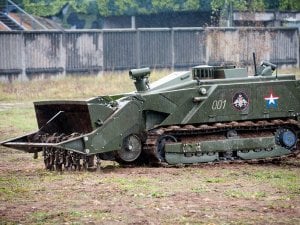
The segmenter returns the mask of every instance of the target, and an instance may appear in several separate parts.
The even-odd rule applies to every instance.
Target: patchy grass
[[[278,74],[282,73],[283,74],[292,74],[296,75],[296,79],[298,79],[299,81],[300,77],[300,69],[298,68],[293,68],[289,69],[285,69],[281,70],[281,69],[278,70]]]
[[[71,75],[64,77],[51,77],[47,79],[37,79],[25,82],[19,81],[15,81],[5,84],[0,82],[0,102],[8,102],[33,101],[49,99],[84,99],[100,95],[105,95],[121,93],[133,91],[135,90],[134,83],[129,77],[127,72],[107,72],[98,76],[94,75],[84,75],[86,76]],[[172,72],[169,70],[155,70],[151,72],[150,81],[156,80]]]
[[[103,167],[102,172],[51,172],[43,170],[42,159],[34,160],[25,153],[17,154],[1,154],[0,163],[0,214],[6,224],[122,224],[212,224],[267,224],[271,223],[298,224],[299,220],[298,209],[300,198],[293,188],[284,187],[280,184],[288,182],[288,186],[295,187],[299,186],[300,169],[296,167],[265,165],[252,165],[242,164],[206,166],[181,168],[123,168],[116,166]],[[18,166],[7,162],[7,158],[11,161],[19,161]]]
[[[27,181],[29,180],[24,179],[20,179],[17,177],[11,176],[8,176],[4,177],[0,177],[0,185],[1,183],[0,190],[0,197],[1,201],[5,201],[14,200],[14,201],[19,198],[29,193],[29,186],[30,182]]]
[[[287,69],[278,69],[278,74],[295,74],[299,79],[300,77],[300,69],[298,68],[291,68]]]
[[[78,76],[54,77],[47,79],[37,79],[26,82],[16,81],[5,84],[0,82],[0,141],[16,135],[20,135],[24,133],[36,130],[37,126],[34,109],[32,102],[41,100],[62,99],[87,99],[99,95],[106,95],[127,92],[135,90],[133,82],[129,77],[127,72],[113,73],[106,72],[105,74],[97,76]],[[153,71],[150,78],[153,81],[172,72],[168,70],[160,70],[158,71]]]
[[[164,189],[164,188],[161,184],[158,179],[154,178],[144,177],[138,177],[133,179],[121,178],[111,178],[103,180],[102,182],[106,183],[110,183],[113,185],[117,185],[117,188],[121,190],[123,192],[125,192],[134,197],[145,198],[160,198],[165,197],[171,195],[171,193]]]
[[[69,75],[65,77],[51,77],[47,79],[37,79],[25,82],[15,81],[5,84],[0,82],[0,102],[30,102],[49,99],[85,99],[99,95],[107,95],[135,91],[133,80],[129,79],[128,72],[106,72],[100,75],[87,75],[83,76],[73,75]],[[150,82],[154,81],[171,73],[171,70],[153,70],[150,77]],[[279,69],[278,73],[292,74],[296,74],[298,79],[300,79],[300,69],[285,69],[283,70]]]
[[[69,172],[59,173],[44,170],[42,157],[34,161],[31,155],[18,151],[0,147],[0,224],[67,224],[198,224],[300,224],[299,206],[300,202],[300,168],[296,166],[283,165],[279,166],[269,164],[265,165],[230,164],[226,165],[205,165],[197,167],[171,168],[123,168],[111,163],[102,163],[102,172]],[[0,108],[0,140],[34,130],[37,126],[31,101],[46,99],[87,98],[97,95],[102,95],[130,91],[134,90],[133,83],[125,74],[108,74],[100,76],[55,78],[46,80],[36,80],[24,83],[15,82],[8,85],[0,85],[0,93],[2,104]],[[152,74],[154,79],[169,73],[169,71],[163,71]],[[14,103],[20,101],[25,103]]]
[[[0,110],[0,133],[1,137],[0,139],[5,138],[7,138],[13,134],[18,135],[37,129],[37,124],[33,107],[31,104],[25,104],[23,105],[18,105],[13,107],[13,108],[8,107],[10,108]]]
[[[207,178],[209,179],[205,180],[205,182],[210,183],[224,183],[225,181],[225,179],[221,177],[210,177],[212,178]]]
[[[70,224],[74,225],[79,224],[77,225],[84,224],[93,224],[95,223],[91,221],[96,221],[100,223],[103,222],[108,219],[113,219],[109,212],[93,211],[78,211],[74,210],[74,211],[51,212],[45,211],[38,211],[31,214],[31,221],[35,224],[47,225],[48,224]]]
[[[274,171],[258,171],[250,175],[252,176],[258,180],[259,182],[263,183],[267,182],[271,184],[271,186],[275,188],[279,191],[283,191],[286,192],[291,195],[300,195],[300,175],[292,171],[280,170],[281,169]]]
[[[266,193],[262,191],[252,191],[248,192],[240,190],[227,190],[224,192],[226,196],[233,198],[242,199],[259,199],[265,197],[266,197]]]

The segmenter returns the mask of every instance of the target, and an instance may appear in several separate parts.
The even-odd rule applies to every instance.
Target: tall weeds
[[[133,82],[129,77],[127,72],[106,72],[100,75],[86,75],[82,76],[76,75],[68,75],[65,77],[52,77],[45,79],[35,79],[27,82],[15,81],[8,83],[0,83],[0,102],[30,102],[40,100],[63,99],[86,99],[94,96],[103,95],[107,95],[128,92],[135,90]],[[154,81],[171,73],[171,70],[155,70],[151,72],[150,81]],[[298,79],[300,79],[300,69],[291,69],[289,70],[279,70],[279,73],[289,73],[296,74]]]
[[[100,95],[107,95],[128,92],[135,90],[133,82],[129,77],[127,72],[108,72],[98,75],[87,75],[83,76],[73,75],[68,75],[65,77],[52,77],[45,79],[37,79],[29,81],[14,81],[10,83],[0,83],[0,102],[21,102],[54,99],[84,99]],[[167,75],[172,71],[166,70],[161,70],[159,71],[152,71],[150,80],[153,81]]]

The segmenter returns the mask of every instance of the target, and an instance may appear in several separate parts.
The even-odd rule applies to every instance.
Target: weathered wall
[[[206,64],[234,63],[244,67],[252,64],[252,52],[256,52],[257,60],[268,60],[282,66],[299,67],[299,32],[297,28],[177,28],[167,28],[143,29],[93,30],[67,31],[32,31],[18,32],[6,31],[0,32],[0,78],[16,75],[25,79],[33,75],[38,75],[76,73],[84,73],[88,72],[95,73],[105,70],[114,70],[136,68],[146,66],[158,68],[190,67],[195,65]]]
[[[276,64],[283,66],[299,66],[299,34],[296,28],[279,28],[281,29],[273,28],[246,28],[224,29],[213,29],[209,28],[207,31],[207,43],[206,41],[207,56],[206,60],[209,62],[227,61],[232,62],[236,62],[241,65],[247,66],[252,64],[252,52],[256,52],[257,59],[262,60],[268,60]]]
[[[68,32],[63,35],[64,40],[65,56],[66,57],[65,62],[65,71],[69,73],[70,72],[97,72],[102,70],[103,66],[103,49],[102,32],[95,32],[89,31],[77,32]]]
[[[65,66],[64,62],[62,58],[64,57],[62,43],[62,34],[59,32],[27,32],[22,35],[23,39],[23,48],[24,48],[23,52],[25,71],[26,74],[55,73],[58,72],[63,72]],[[13,52],[13,48],[9,50]]]
[[[104,70],[122,69],[147,66],[156,67],[188,67],[200,64],[207,64],[234,63],[243,66],[248,66],[252,64],[252,53],[256,51],[257,59],[262,60],[269,60],[274,63],[284,66],[299,67],[299,34],[297,28],[191,28],[159,28],[155,29],[146,28],[134,30],[103,30],[104,42]]]
[[[8,75],[13,74],[17,74],[22,73],[22,69],[24,68],[24,40],[23,35],[20,35],[20,33],[14,33],[6,32],[4,33],[0,33],[0,74],[6,74]]]

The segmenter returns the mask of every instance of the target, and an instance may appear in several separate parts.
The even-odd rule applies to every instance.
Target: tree
[[[88,13],[92,9],[97,9],[97,11],[101,16],[122,15],[148,14],[161,12],[172,11],[195,11],[200,9],[200,0],[163,0],[165,1],[157,0],[146,0],[142,1],[138,0],[67,0],[23,0],[23,5],[26,11],[33,14],[40,16],[46,16],[55,15],[60,12],[65,5],[68,4],[78,13]]]
[[[219,10],[223,8],[227,5],[232,4],[234,9],[242,11],[263,11],[267,9],[271,9],[283,11],[284,10],[292,10],[299,11],[300,9],[300,1],[298,0],[211,0],[211,4],[213,11]]]
[[[229,5],[232,5],[233,9],[244,11],[262,11],[266,9],[285,10],[300,10],[300,0],[142,0],[144,1],[138,0],[18,0],[16,1],[21,2],[26,11],[35,15],[42,16],[48,16],[57,15],[67,4],[72,7],[75,12],[80,13],[88,13],[86,14],[94,13],[101,16],[124,15],[148,14],[174,11],[189,11],[210,10],[210,8],[214,11],[218,11]]]
[[[298,0],[280,0],[279,3],[279,9],[282,10],[292,10],[299,11],[300,9],[300,1]]]
[[[228,5],[232,5],[234,9],[242,11],[263,11],[265,8],[265,4],[264,0],[241,0],[212,0],[211,2],[212,10],[214,11],[222,9]]]

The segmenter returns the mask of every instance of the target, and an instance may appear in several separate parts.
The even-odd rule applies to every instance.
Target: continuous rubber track
[[[299,132],[300,128],[300,122],[296,120],[291,119],[285,120],[278,119],[274,120],[267,120],[234,122],[222,123],[206,124],[202,124],[197,126],[193,125],[175,126],[170,126],[157,128],[149,132],[143,150],[144,158],[148,160],[144,163],[154,166],[166,166],[167,164],[162,160],[157,151],[159,138],[163,135],[169,135],[174,136],[185,141],[190,140],[195,143],[200,141],[204,139],[210,140],[214,140],[214,136],[219,134],[220,138],[222,136],[226,138],[224,134],[225,133],[231,130],[235,130],[249,134],[253,137],[257,137],[261,135],[265,132],[273,132],[277,129],[281,127],[286,127],[291,128],[297,132]],[[230,161],[232,162],[244,162],[251,163],[276,161],[285,159],[289,157],[296,157],[300,152],[300,148],[299,137],[298,142],[296,149],[290,154],[279,157],[273,157],[262,159],[256,159],[246,160],[236,159]],[[214,163],[221,163],[223,162],[228,163],[228,161],[223,160]]]
[[[275,130],[282,127],[287,127],[292,129],[297,132],[298,138],[297,148],[291,154],[278,157],[247,160],[235,159],[229,161],[233,162],[241,163],[245,162],[250,163],[278,161],[291,157],[297,156],[300,152],[300,143],[299,138],[300,126],[300,122],[292,119],[284,120],[276,119],[278,120],[268,120],[252,121],[234,122],[207,124],[202,124],[197,126],[193,125],[175,126],[159,127],[148,132],[147,138],[143,146],[142,156],[132,163],[125,163],[126,166],[131,165],[165,166],[177,166],[175,165],[168,165],[159,155],[157,151],[159,138],[164,135],[176,136],[182,143],[196,143],[205,140],[211,140],[226,139],[225,133],[233,129],[234,130],[250,137],[264,136],[265,134],[274,135]],[[66,150],[48,147],[43,147],[43,153],[44,161],[46,169],[59,171],[66,170],[86,170],[89,168],[94,167],[95,155],[89,156]],[[69,135],[56,133],[52,134],[48,134],[44,133],[35,138],[34,142],[51,143],[56,143],[74,138],[82,135],[78,133],[69,134]],[[101,153],[96,155],[96,161],[97,167],[100,167],[100,161],[102,158]],[[212,163],[227,163],[230,162],[226,160],[222,160]],[[116,160],[116,158],[110,158],[110,160]],[[115,152],[110,155],[114,156]]]

